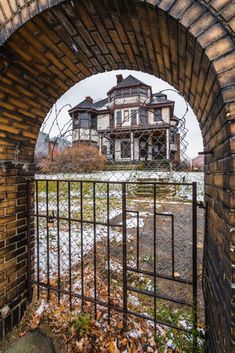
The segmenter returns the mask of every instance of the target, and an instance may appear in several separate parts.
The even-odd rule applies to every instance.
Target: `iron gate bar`
[[[84,275],[84,271],[83,254],[83,184],[84,183],[80,182],[80,218],[81,236],[81,285],[82,301],[82,305],[81,306],[83,312],[84,310]]]
[[[134,272],[141,274],[158,278],[163,279],[169,280],[171,281],[180,283],[189,285],[193,285],[193,282],[191,281],[179,278],[173,278],[169,276],[165,275],[163,275],[159,273],[154,274],[154,272],[149,271],[145,270],[137,269],[127,266],[127,271]]]
[[[176,325],[159,320],[157,320],[157,324],[161,324],[161,325],[170,327],[183,332],[192,333],[192,330],[181,327],[176,326]],[[128,314],[145,319],[149,321],[154,322],[154,319],[150,316],[131,311],[132,310],[127,309],[126,314],[127,316]],[[72,293],[72,297],[80,299],[94,304],[95,302],[94,298],[89,297],[87,296],[83,296],[83,298],[80,294],[76,293]],[[112,309],[118,312],[123,313],[123,307],[115,306],[117,305],[110,304],[110,309]],[[108,303],[104,301],[97,299],[96,303],[101,306],[108,308]],[[61,289],[61,293],[65,295],[69,295],[69,291],[67,290]],[[44,283],[40,281],[40,287],[47,289],[48,286]],[[57,292],[57,288],[53,287],[50,286],[50,290],[53,291]],[[38,283],[36,281],[32,281],[33,285],[34,284]]]
[[[93,186],[93,220],[94,224],[93,228],[94,234],[94,242],[93,253],[94,271],[94,293],[95,303],[94,305],[95,317],[96,319],[97,311],[97,306],[96,302],[97,298],[97,290],[96,273],[96,185],[94,181]]]
[[[38,204],[39,206],[38,193],[38,184],[36,181],[36,216],[36,231],[37,251],[37,260],[36,258],[37,264],[37,283],[38,281],[37,288],[37,296],[38,300],[40,296],[39,289],[39,284],[40,280],[39,271],[39,218],[38,213],[39,215],[39,209]]]
[[[110,279],[110,195],[109,184],[107,184],[107,256],[108,272],[107,276],[108,276],[107,280],[108,284],[108,324],[110,324],[110,304],[111,306],[110,300],[111,296]]]
[[[68,184],[68,213],[69,217],[68,221],[69,231],[69,290],[70,294],[69,298],[70,306],[70,310],[72,307],[72,295],[71,297],[72,291],[72,274],[71,270],[72,266],[71,259],[71,216],[70,218],[71,212],[71,185],[69,181]]]
[[[117,184],[119,185],[124,184],[129,185],[133,184],[134,185],[139,184],[154,185],[152,184],[159,185],[167,185],[192,186],[193,184],[193,182],[189,183],[183,182],[167,182],[147,181],[104,181],[88,179],[83,180],[69,179],[59,179],[58,181],[60,182],[82,183],[92,183],[93,185],[94,181],[96,184]],[[57,180],[58,179],[36,179],[36,182],[45,182],[49,181],[52,182],[52,183],[57,181]]]
[[[125,331],[127,327],[127,307],[128,303],[127,294],[128,296],[127,289],[127,269],[126,271],[127,263],[127,242],[126,221],[126,184],[122,182],[122,223],[123,229],[122,227],[123,237],[122,241],[123,257],[123,327]]]
[[[167,295],[160,295],[154,292],[149,291],[130,286],[127,286],[127,289],[130,291],[145,295],[151,297],[161,299],[166,301],[173,302],[178,304],[187,306],[191,307],[193,306],[192,303],[187,302],[182,300],[178,300],[174,298],[166,296]]]
[[[47,280],[48,288],[47,299],[49,302],[50,296],[50,290],[49,286],[50,280],[50,258],[49,253],[50,255],[49,242],[49,230],[48,221],[47,223],[47,228],[46,226],[47,232]],[[49,201],[48,198],[48,181],[47,179],[46,186],[46,211],[47,221],[49,218],[48,201]]]
[[[57,215],[57,252],[58,260],[57,258],[58,264],[58,278],[57,282],[58,290],[58,303],[60,303],[60,299],[61,295],[60,294],[61,284],[60,267],[60,216],[59,201],[60,187],[59,182],[57,179],[56,189],[57,197],[57,201],[56,205],[57,209],[56,215]]]
[[[156,250],[157,246],[156,241],[156,184],[154,184],[154,193],[153,215],[153,233],[154,259],[154,278],[153,276],[154,282],[154,327],[155,333],[157,328],[157,322],[156,324],[157,318],[157,292],[156,273],[156,263],[157,255]]]
[[[191,330],[176,326],[176,325],[164,322],[165,321],[158,320],[155,322],[159,325],[166,326],[177,330],[182,332],[189,333],[191,334]],[[149,321],[154,322],[154,319],[151,317],[147,315],[141,314],[138,313],[130,310],[128,310],[127,313],[128,314],[144,319],[148,320]]]
[[[198,335],[197,330],[197,183],[193,181],[192,186],[193,190],[192,191],[192,198],[193,196],[192,205],[192,240],[193,244],[192,248],[193,270],[193,353],[196,353],[197,349],[197,339]]]
[[[96,225],[107,226],[107,223],[103,222],[96,221],[96,222],[85,220],[78,219],[72,218],[70,218],[70,221],[73,222],[81,223],[85,224],[89,224],[93,225],[94,224]],[[110,224],[110,226],[118,228],[123,228],[123,225],[121,224]],[[40,218],[44,218],[48,219],[50,218],[46,215],[39,214],[38,217]],[[69,217],[60,217],[59,220],[69,221]],[[54,215],[53,218],[54,220],[58,220],[58,217]],[[37,214],[31,214],[31,216],[36,217],[37,217]]]

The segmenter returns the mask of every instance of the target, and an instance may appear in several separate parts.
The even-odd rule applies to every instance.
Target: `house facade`
[[[94,102],[91,97],[86,97],[86,99],[71,109],[69,113],[73,121],[73,144],[88,143],[98,147],[100,152],[105,154],[110,161],[125,162],[151,161],[164,160],[175,163],[180,163],[180,135],[178,131],[179,120],[174,114],[174,101],[168,100],[166,95],[161,93],[153,94],[152,88],[129,74],[127,78],[123,79],[122,75],[117,75],[117,84],[109,90],[105,99]]]

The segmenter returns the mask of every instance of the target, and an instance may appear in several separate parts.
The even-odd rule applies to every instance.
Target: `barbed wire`
[[[73,139],[72,135],[74,130],[73,126],[73,118],[70,118],[68,122],[61,127],[60,124],[59,117],[64,108],[69,107],[71,110],[72,108],[71,104],[67,103],[58,110],[57,108],[57,104],[54,105],[55,116],[47,133],[49,137],[54,126],[56,125],[59,132],[52,142],[53,146],[52,147],[50,156],[44,156],[45,159],[54,160],[55,147],[60,139],[63,138],[68,141],[70,136]],[[177,129],[180,133],[180,151],[181,165],[177,168],[182,171],[183,162],[186,162],[188,159],[186,153],[188,145],[186,138],[188,131],[186,127],[186,120],[185,118],[189,110],[188,104],[184,98],[180,94],[177,90],[173,89],[165,89],[153,94],[155,95],[163,93],[169,91],[173,92],[179,95],[184,101],[186,106],[184,111],[181,117],[177,117],[179,121]],[[113,132],[117,132],[117,129],[120,129],[120,133],[124,132],[122,129],[125,123],[129,121],[133,116],[140,114],[144,111],[151,111],[154,115],[154,109],[146,107],[146,103],[151,100],[151,97],[147,97],[141,104],[141,106],[136,109],[128,110],[128,114],[125,115],[118,126],[114,126],[110,129],[110,125],[106,132],[100,132],[96,129],[93,129],[93,136],[97,137],[97,138],[101,135],[108,140],[108,136]],[[53,112],[53,107],[49,113],[45,121],[42,126],[41,131],[42,133],[48,124],[48,121],[51,116]],[[163,165],[165,155],[158,151],[158,155],[162,160]],[[91,107],[83,111],[83,113],[88,113],[92,111],[93,107]],[[97,116],[97,120],[101,119],[107,115],[107,113]],[[170,128],[171,124],[165,122],[164,128]],[[159,140],[158,144],[164,147],[164,143]],[[110,106],[109,102],[105,105],[108,110]],[[134,165],[133,166],[132,170],[134,173],[136,169]],[[129,130],[133,130],[133,126],[129,126]],[[147,125],[144,129],[148,131]],[[123,102],[125,105],[125,97]],[[116,152],[122,152],[120,151],[115,151]],[[162,122],[164,120],[161,118]]]

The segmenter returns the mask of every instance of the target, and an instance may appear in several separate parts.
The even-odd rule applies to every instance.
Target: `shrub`
[[[55,155],[53,159],[46,158],[42,160],[41,165],[41,171],[45,173],[88,173],[104,169],[106,161],[106,157],[102,154],[100,155],[99,151],[96,147],[89,145],[82,145],[72,146],[67,148],[61,153]]]

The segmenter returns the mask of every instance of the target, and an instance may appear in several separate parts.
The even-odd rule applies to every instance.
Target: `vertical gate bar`
[[[48,201],[49,201],[48,196],[48,180],[46,180],[46,212],[47,226],[46,230],[47,228],[47,299],[49,302],[50,296],[50,265],[49,260],[50,262],[49,255],[49,228],[48,224],[49,218]]]
[[[154,213],[153,211],[154,217],[153,223],[154,231],[154,235],[153,233],[154,239],[153,238],[154,246],[154,284],[154,329],[156,333],[157,325],[157,296],[156,298],[157,293],[156,276],[156,257],[157,259],[156,250],[156,183],[154,183]]]
[[[68,218],[69,236],[68,238],[69,242],[69,294],[70,292],[69,296],[70,310],[72,309],[72,284],[71,263],[71,183],[72,182],[68,181]]]
[[[56,186],[57,204],[57,254],[58,278],[57,286],[58,294],[58,303],[60,303],[60,299],[61,295],[60,293],[61,285],[61,281],[60,264],[60,221],[59,216],[60,218],[60,213],[59,206],[60,208],[59,201],[59,180],[57,180],[56,182]]]
[[[174,235],[174,215],[171,215],[172,227],[171,231],[172,229],[172,278],[175,279],[175,250],[174,252],[175,248],[174,240],[175,242]]]
[[[80,181],[80,218],[81,236],[81,287],[82,305],[82,312],[84,309],[84,271],[83,254],[83,183],[84,182]]]
[[[124,181],[122,184],[122,220],[123,238],[122,242],[123,242],[122,246],[123,258],[123,329],[126,330],[127,328],[127,235],[126,230],[127,232],[126,225],[126,184]]]
[[[193,195],[192,212],[193,221],[192,219],[192,232],[193,252],[192,256],[193,260],[193,353],[197,353],[197,299],[197,183],[193,181],[192,186],[193,190],[192,191]]]
[[[93,245],[93,256],[94,274],[94,301],[95,299],[94,305],[95,317],[96,319],[97,309],[97,290],[96,271],[96,232],[96,184],[97,183],[93,182],[93,220],[94,224],[93,227],[94,232]]]
[[[107,254],[108,262],[107,267],[108,265],[108,279],[107,277],[108,283],[108,322],[110,325],[110,214],[109,216],[110,210],[110,196],[109,183],[107,183]]]
[[[32,251],[31,247],[32,239],[31,234],[32,236],[31,221],[31,186],[32,184],[30,180],[27,180],[27,270],[28,284],[28,288],[29,302],[31,302],[32,298],[32,262],[31,251]]]
[[[38,182],[36,179],[35,183],[36,183],[35,187],[36,191],[36,196],[35,194],[36,200],[36,232],[37,250],[37,260],[36,258],[37,266],[37,297],[39,300],[39,291],[40,287],[39,285],[40,281],[39,264],[39,210],[38,203],[39,205],[38,192]]]
[[[137,250],[136,248],[137,254],[137,262],[136,264],[138,270],[139,268],[139,221],[140,217],[139,216],[139,212],[137,212]]]

